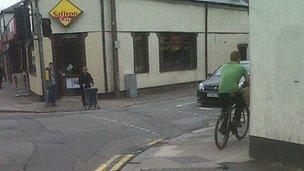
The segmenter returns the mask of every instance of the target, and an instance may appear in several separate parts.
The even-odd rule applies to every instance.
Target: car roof
[[[250,64],[250,61],[246,60],[247,61],[241,61],[240,64]]]

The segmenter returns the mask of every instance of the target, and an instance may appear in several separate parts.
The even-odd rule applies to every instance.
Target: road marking
[[[176,106],[178,107],[188,106],[187,105],[198,103],[196,102],[191,102],[190,103],[180,104]]]
[[[139,131],[143,131],[144,132],[153,134],[151,130],[144,128],[131,124],[125,122],[121,122],[117,120],[113,119],[111,119],[99,116],[93,116],[91,117],[99,119],[109,122],[111,122],[116,123],[114,122],[118,123],[117,122],[122,125],[125,126],[135,129]],[[158,135],[162,135],[159,133],[154,133],[154,134]]]
[[[212,111],[214,109],[210,108],[200,107],[197,109],[204,110]]]
[[[112,171],[118,171],[128,163],[126,162],[128,162],[133,159],[134,155],[132,154],[127,154],[129,155],[125,155],[122,159],[120,159],[118,163],[115,164],[111,170]]]
[[[113,156],[110,160],[109,160],[102,164],[96,169],[94,170],[97,171],[106,171],[109,166],[110,165],[117,159],[122,156],[120,154],[118,155]]]
[[[147,144],[148,146],[152,146],[163,141],[165,139],[158,139],[153,141],[152,141]]]

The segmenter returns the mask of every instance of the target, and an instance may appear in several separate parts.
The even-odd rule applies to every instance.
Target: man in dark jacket
[[[81,93],[83,106],[84,108],[86,104],[85,103],[85,94],[84,90],[87,88],[89,88],[93,85],[94,85],[93,79],[90,73],[88,73],[88,69],[87,67],[83,67],[82,70],[82,72],[79,77],[79,84],[81,89]]]

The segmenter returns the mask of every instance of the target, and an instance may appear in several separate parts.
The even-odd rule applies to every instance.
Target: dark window
[[[133,40],[134,54],[134,71],[136,74],[145,73],[149,73],[149,48],[148,41],[149,33],[132,33]]]
[[[247,54],[248,44],[239,44],[237,45],[238,49],[238,50],[241,55],[241,60],[247,60]]]
[[[160,72],[178,71],[185,70],[192,70],[197,68],[197,34],[191,33],[159,33],[159,37],[160,59]]]

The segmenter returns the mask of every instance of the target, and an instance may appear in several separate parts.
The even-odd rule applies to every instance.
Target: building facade
[[[303,160],[304,158],[304,129],[303,127],[304,117],[303,113],[304,109],[304,91],[303,50],[304,37],[303,24],[304,20],[301,14],[304,9],[304,2],[300,0],[287,1],[281,0],[255,0],[250,2],[250,33],[252,72],[251,92],[252,96],[251,102],[251,121],[250,144],[250,153],[252,157],[261,158],[265,158],[298,164],[304,166]]]
[[[124,80],[125,74],[137,74],[137,88],[145,88],[199,81],[205,79],[206,75],[212,72],[223,63],[227,61],[231,51],[239,49],[245,59],[249,57],[247,48],[249,40],[249,19],[247,3],[237,0],[195,0],[191,1],[157,0],[115,0],[115,8],[112,1],[89,0],[90,2],[82,0],[42,0],[36,1],[26,1],[33,14],[38,7],[44,22],[44,29],[43,48],[46,65],[54,61],[60,82],[59,91],[61,95],[73,95],[77,89],[77,77],[82,66],[87,66],[95,81],[95,86],[99,89],[99,93],[113,93],[116,86],[119,91],[125,90]],[[31,91],[39,95],[43,95],[38,43],[34,37],[32,51],[29,60],[29,77]],[[116,24],[112,25],[114,20]],[[117,68],[114,64],[118,64]]]
[[[32,38],[31,32],[29,28],[30,24],[29,23],[29,18],[28,9],[20,5],[23,4],[20,2],[7,9],[1,11],[0,15],[1,37],[0,35],[1,40],[0,49],[0,65],[4,67],[7,77],[11,80],[12,74],[19,73],[23,71],[27,71],[27,48],[29,43],[31,42]]]

